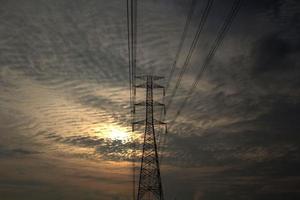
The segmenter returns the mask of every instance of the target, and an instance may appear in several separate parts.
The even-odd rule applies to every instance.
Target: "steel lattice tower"
[[[142,79],[146,82],[135,87],[140,88],[146,88],[146,101],[141,103],[136,103],[135,106],[145,106],[146,112],[146,119],[141,121],[135,122],[133,124],[133,129],[135,124],[144,124],[145,126],[144,139],[142,157],[141,162],[139,182],[138,189],[137,200],[164,200],[161,180],[159,163],[157,147],[157,141],[155,131],[155,124],[160,124],[167,125],[164,123],[154,119],[153,112],[153,106],[164,106],[164,104],[157,102],[153,100],[153,89],[158,88],[165,88],[153,82],[163,77],[152,76],[148,75],[146,76],[136,77]]]

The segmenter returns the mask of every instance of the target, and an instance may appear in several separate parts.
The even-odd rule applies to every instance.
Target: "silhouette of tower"
[[[135,106],[145,106],[146,112],[146,119],[141,121],[133,122],[133,131],[136,124],[143,124],[145,127],[143,147],[141,163],[138,189],[137,200],[164,200],[161,180],[159,163],[157,147],[157,140],[155,132],[155,125],[157,124],[166,126],[166,123],[160,121],[155,119],[154,118],[153,110],[154,106],[161,106],[165,109],[164,104],[157,102],[153,100],[153,90],[158,88],[163,89],[163,95],[165,95],[164,87],[153,82],[156,80],[162,79],[164,77],[153,76],[148,75],[136,77],[144,81],[144,83],[134,86],[137,88],[146,88],[146,102],[134,103],[134,114],[135,112]]]

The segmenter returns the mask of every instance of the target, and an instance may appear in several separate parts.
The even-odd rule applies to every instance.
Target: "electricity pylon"
[[[154,106],[161,106],[165,109],[164,104],[157,102],[153,100],[153,89],[163,89],[163,95],[165,95],[164,87],[153,82],[157,80],[164,78],[162,77],[147,75],[145,76],[140,76],[135,78],[141,79],[145,82],[134,87],[139,88],[146,88],[146,101],[134,104],[134,114],[135,112],[135,106],[145,106],[146,114],[145,120],[133,122],[132,126],[134,131],[135,125],[140,124],[145,126],[144,139],[142,155],[140,171],[137,200],[164,200],[161,178],[160,171],[158,155],[157,146],[157,140],[155,132],[155,124],[164,125],[166,128],[166,123],[160,121],[155,119],[154,118],[153,110]]]

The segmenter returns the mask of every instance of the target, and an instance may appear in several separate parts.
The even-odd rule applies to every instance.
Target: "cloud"
[[[274,33],[263,37],[257,41],[252,51],[254,59],[253,68],[253,73],[258,76],[260,73],[277,72],[282,73],[289,72],[287,71],[293,69],[298,65],[297,58],[292,57],[293,54],[300,53],[300,47],[293,47],[295,44],[290,43],[289,41],[281,38],[280,37],[279,33]]]
[[[59,144],[70,145],[72,149],[77,147],[78,148],[80,147],[92,149],[92,151],[88,151],[86,150],[82,152],[74,152],[70,151],[69,156],[72,157],[81,157],[85,158],[96,159],[100,158],[107,161],[111,160],[112,161],[132,161],[132,156],[133,144],[138,154],[140,154],[141,147],[141,143],[138,141],[133,142],[131,141],[127,141],[115,139],[103,138],[95,136],[73,135],[75,136],[63,136],[60,134],[43,132],[45,133],[41,133],[44,137]],[[70,149],[70,147],[66,146],[65,149]]]
[[[97,177],[93,179],[94,175],[110,167],[93,166],[91,160],[101,162],[116,161],[120,164],[130,160],[132,142],[107,139],[101,135],[107,124],[127,127],[129,122],[128,101],[128,78],[126,16],[126,1],[62,1],[56,2],[31,0],[19,2],[13,0],[1,5],[0,32],[0,110],[1,142],[0,157],[6,161],[10,158],[30,157],[34,155],[47,158],[53,155],[64,158],[64,169],[68,172],[79,163],[67,163],[73,159],[80,159],[99,170],[90,174],[70,175],[76,177],[69,182],[75,183],[80,180],[90,184],[88,189],[79,190],[86,184],[76,187],[60,188],[59,181],[53,180],[54,186],[45,192],[52,198],[76,199],[79,193],[87,198],[118,198],[119,194],[103,194],[97,190],[116,184],[128,187],[125,182],[111,181],[109,177]],[[200,86],[177,122],[171,125],[163,166],[185,167],[167,176],[166,182],[169,193],[183,191],[177,196],[183,199],[262,199],[283,197],[288,191],[293,198],[294,193],[284,188],[277,197],[273,195],[281,184],[287,185],[288,181],[271,179],[277,176],[298,176],[299,160],[299,89],[299,36],[298,32],[299,16],[295,1],[288,0],[282,1],[246,1],[239,16],[235,21],[223,44],[200,82]],[[138,39],[138,73],[153,73],[167,75],[174,57],[182,30],[188,5],[186,1],[145,1],[139,4]],[[185,79],[183,88],[174,102],[174,108],[169,113],[171,118],[191,84],[210,44],[223,20],[223,16],[231,4],[215,1],[214,10],[203,33],[199,47],[193,57],[191,69]],[[199,11],[193,18],[187,42],[180,58],[183,61],[198,22]],[[30,190],[33,199],[40,199],[45,190]],[[196,168],[192,173],[184,174],[190,166]],[[34,160],[36,172],[43,169]],[[17,190],[18,195],[23,196],[26,192]],[[199,2],[197,9],[201,9],[204,4]],[[116,191],[123,189],[119,186],[111,190]],[[95,182],[99,184],[95,190],[89,189],[95,187]],[[20,143],[25,144],[18,148],[14,147]],[[50,177],[40,176],[41,181]],[[290,180],[294,186],[297,180]],[[11,189],[7,194],[13,196]],[[59,180],[65,179],[64,173]],[[178,184],[170,184],[171,180]]]
[[[12,149],[1,147],[0,145],[0,158],[4,159],[5,158],[20,157],[25,156],[29,156],[35,154],[39,154],[42,152],[34,151],[30,150],[21,148],[10,148]]]

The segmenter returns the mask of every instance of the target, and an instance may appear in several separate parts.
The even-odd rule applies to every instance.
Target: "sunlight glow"
[[[140,133],[136,131],[137,132],[132,133],[130,129],[128,127],[124,127],[117,124],[112,123],[108,124],[109,123],[104,123],[102,124],[100,123],[95,126],[96,127],[91,128],[91,131],[92,135],[96,136],[105,140],[120,140],[123,142],[128,142],[133,140],[138,141],[140,140]]]
[[[125,130],[119,129],[121,128],[111,127],[111,131],[110,129],[111,132],[109,136],[111,139],[116,140],[129,140],[130,134]]]

